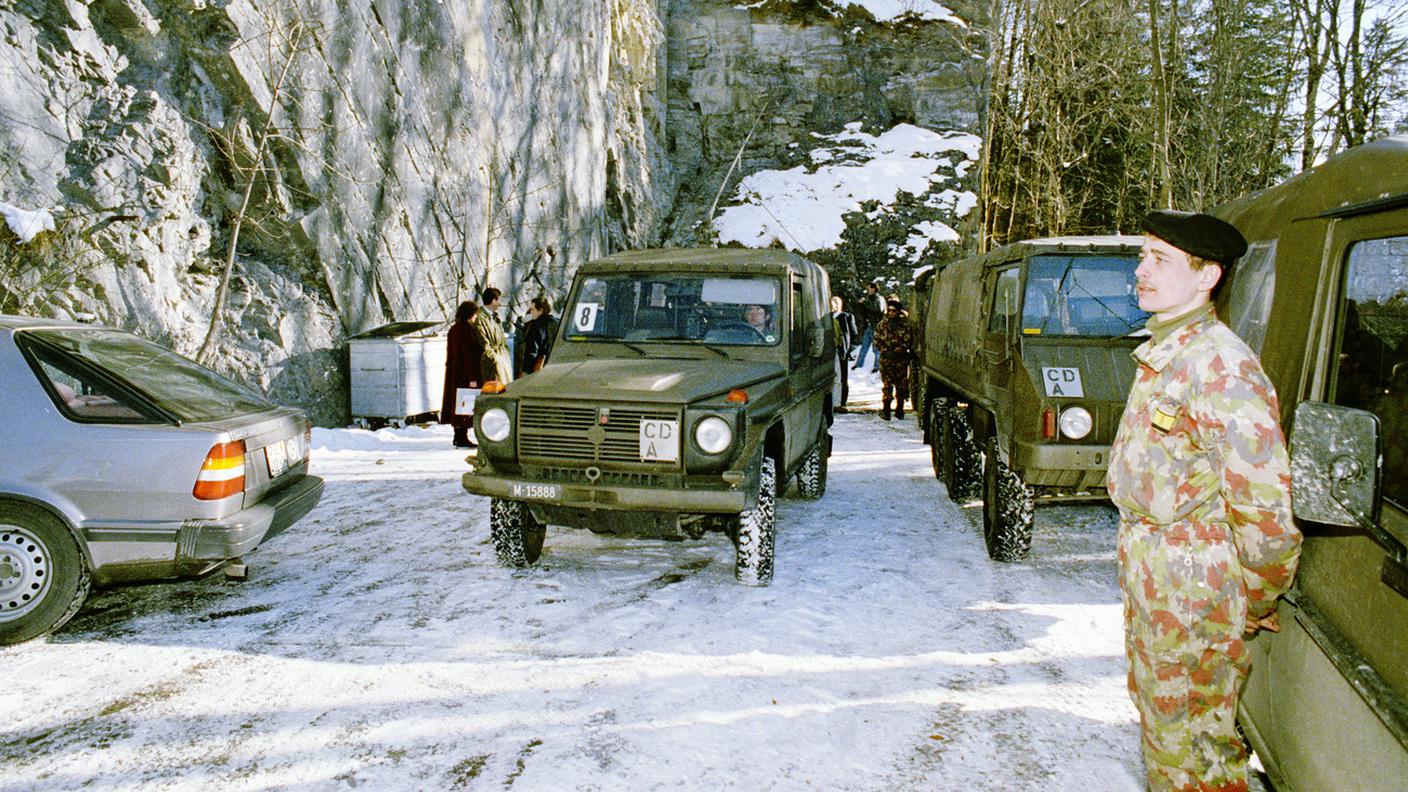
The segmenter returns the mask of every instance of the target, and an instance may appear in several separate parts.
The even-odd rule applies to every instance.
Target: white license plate
[[[266,458],[271,480],[277,477],[283,473],[291,466],[303,460],[304,456],[303,438],[299,435],[294,436],[265,446]]]
[[[529,483],[512,483],[511,488],[511,498],[518,499],[553,500],[560,499],[562,492],[561,485],[557,484]]]

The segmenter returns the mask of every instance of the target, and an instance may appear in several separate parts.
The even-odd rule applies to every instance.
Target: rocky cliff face
[[[671,0],[667,17],[669,64],[667,143],[671,162],[682,175],[682,193],[666,233],[673,244],[692,244],[700,239],[699,229],[722,186],[725,201],[743,176],[763,169],[791,167],[805,161],[819,134],[837,133],[848,123],[858,122],[874,133],[904,122],[936,130],[975,131],[983,76],[987,4],[970,0],[944,3],[967,23],[912,19],[881,22],[845,3],[768,2],[744,4],[703,0]]]
[[[24,208],[57,207],[58,228],[23,246],[0,225],[0,311],[62,316],[90,314],[193,355],[205,335],[234,239],[224,326],[211,360],[217,368],[309,410],[322,425],[347,421],[346,337],[390,320],[443,319],[485,285],[501,287],[516,314],[540,290],[561,296],[575,263],[623,247],[691,241],[744,137],[754,131],[732,181],[755,169],[785,163],[811,131],[834,132],[850,120],[969,128],[975,116],[973,29],[935,22],[890,26],[817,12],[818,3],[770,2],[748,10],[720,0],[462,0],[0,0],[0,201]]]

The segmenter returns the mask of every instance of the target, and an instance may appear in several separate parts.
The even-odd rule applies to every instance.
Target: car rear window
[[[269,410],[276,406],[256,392],[170,350],[126,332],[103,328],[29,330],[17,335],[17,339],[31,354],[38,353],[39,362],[52,387],[68,400],[62,387],[75,385],[53,378],[55,368],[85,380],[94,378],[81,376],[85,370],[107,375],[119,385],[136,391],[164,410],[187,422],[211,421]],[[81,417],[100,417],[85,414],[80,400],[69,400],[69,408]],[[103,394],[120,400],[121,393]]]

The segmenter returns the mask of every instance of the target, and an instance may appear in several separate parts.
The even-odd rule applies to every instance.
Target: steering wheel
[[[756,339],[752,343],[767,344],[767,339],[764,333],[756,327],[744,321],[738,320],[729,320],[720,323],[710,331],[750,331]]]

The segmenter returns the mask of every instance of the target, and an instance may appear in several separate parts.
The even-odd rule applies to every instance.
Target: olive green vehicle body
[[[727,519],[756,506],[761,457],[765,454],[776,462],[778,492],[815,448],[828,456],[835,345],[829,310],[830,290],[827,272],[817,265],[785,250],[665,249],[626,252],[585,263],[578,270],[566,305],[576,305],[584,283],[593,278],[626,277],[643,281],[678,275],[727,278],[745,275],[773,278],[781,285],[776,344],[754,346],[573,338],[573,316],[565,314],[548,363],[538,372],[513,382],[499,395],[481,394],[474,405],[478,450],[461,482],[469,493],[525,502],[538,522],[640,536],[695,539],[706,530],[727,530]],[[676,461],[645,461],[636,451],[642,419],[678,420],[679,447]],[[733,429],[732,444],[720,454],[704,454],[693,440],[696,425],[712,415],[724,419]],[[484,437],[480,418],[495,406],[507,410],[514,421],[509,436],[498,443]],[[570,415],[589,416],[590,424],[571,424]],[[746,391],[746,402],[730,401],[730,392]]]
[[[1317,492],[1297,475],[1292,500],[1305,538],[1296,584],[1280,608],[1281,633],[1262,633],[1252,642],[1254,665],[1240,704],[1240,721],[1279,791],[1408,789],[1408,571],[1403,546],[1408,543],[1408,501],[1401,462],[1408,438],[1402,430],[1408,406],[1398,369],[1408,358],[1408,301],[1404,297],[1408,268],[1408,137],[1400,136],[1354,148],[1269,190],[1242,198],[1213,211],[1239,228],[1251,245],[1217,298],[1220,315],[1257,351],[1277,391],[1293,455],[1293,470],[1327,471],[1351,450],[1364,453],[1369,472],[1381,461],[1380,476],[1365,475],[1364,521],[1356,525],[1328,525],[1304,519]],[[1308,440],[1312,431],[1334,423],[1336,409],[1296,427],[1296,407],[1314,402],[1353,406],[1360,393],[1349,386],[1363,366],[1377,371],[1369,403],[1382,427],[1379,438],[1361,437],[1332,451]],[[1347,309],[1347,301],[1373,280],[1389,284],[1396,297]],[[1351,323],[1378,337],[1366,346],[1352,334]]]
[[[1026,310],[1019,300],[1026,291],[1028,264],[1037,256],[1094,255],[1128,257],[1130,273],[1136,265],[1142,236],[1098,236],[1037,239],[1013,243],[920,275],[914,293],[918,365],[914,371],[915,404],[927,442],[932,442],[929,403],[936,398],[950,398],[965,405],[975,441],[980,447],[992,437],[1002,458],[1034,492],[1035,498],[1103,498],[1108,454],[1136,369],[1129,353],[1142,341],[1140,337],[1047,336],[1019,326]],[[1049,409],[1055,417],[1073,405],[1086,408],[1094,420],[1089,435],[1074,441],[1058,432],[1054,438],[1043,436],[1043,416]],[[1054,389],[1042,380],[1051,371],[1077,372],[1081,396],[1050,395]],[[1015,293],[1003,291],[999,284],[1005,273],[1016,273]],[[1009,299],[1007,312],[1002,311],[1002,300]]]

